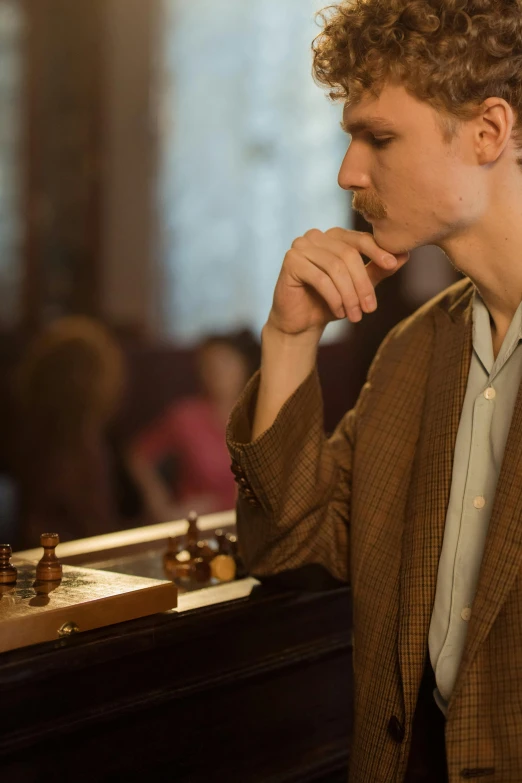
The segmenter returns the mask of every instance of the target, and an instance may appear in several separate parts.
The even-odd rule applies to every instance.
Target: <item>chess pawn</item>
[[[211,577],[211,565],[201,557],[198,557],[191,561],[191,576],[196,582],[200,583],[204,583],[209,581]]]
[[[45,533],[40,536],[41,545],[44,549],[44,555],[37,565],[36,570],[36,579],[39,581],[56,581],[62,579],[62,565],[56,556],[55,549],[59,542],[59,535],[56,533]]]
[[[227,537],[225,533],[222,529],[216,529],[214,535],[217,541],[218,545],[218,554],[226,555],[230,554],[229,543]]]
[[[169,537],[168,542],[168,548],[163,557],[163,563],[164,569],[169,578],[173,578],[173,574],[175,573],[177,564],[178,543],[177,539],[173,537]]]
[[[240,552],[239,549],[237,538],[234,534],[227,533],[226,536],[230,554],[234,559],[236,566],[236,578],[241,579],[246,577],[248,573]]]
[[[10,585],[15,583],[17,579],[17,570],[10,562],[12,551],[11,546],[6,544],[0,544],[0,585]]]
[[[198,515],[195,511],[191,511],[187,517],[188,525],[186,536],[185,535],[186,547],[192,557],[196,557],[197,545],[199,538],[199,530],[197,525]]]
[[[222,582],[234,581],[236,574],[236,566],[233,556],[222,554],[217,554],[210,563],[210,569],[212,576]]]

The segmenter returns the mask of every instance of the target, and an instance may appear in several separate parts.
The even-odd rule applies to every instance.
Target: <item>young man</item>
[[[354,207],[373,223],[374,236],[340,229],[312,230],[295,240],[285,257],[263,336],[263,363],[234,412],[229,425],[229,445],[240,490],[237,525],[250,572],[261,577],[319,563],[338,579],[351,582],[354,610],[355,728],[350,766],[352,783],[478,779],[508,783],[522,780],[522,394],[518,393],[522,374],[522,151],[522,1],[518,0],[354,0],[330,11],[315,45],[314,76],[345,104],[343,123],[352,138],[338,178],[341,188],[355,191]],[[465,277],[392,330],[378,352],[358,402],[327,441],[322,428],[322,403],[315,366],[318,343],[327,321],[345,317],[355,322],[376,307],[374,287],[408,261],[409,250],[436,243]]]

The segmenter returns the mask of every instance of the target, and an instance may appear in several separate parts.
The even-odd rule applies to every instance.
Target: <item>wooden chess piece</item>
[[[210,562],[210,568],[212,576],[220,581],[225,582],[234,581],[236,574],[236,565],[232,556],[223,554],[219,554]]]
[[[218,545],[218,553],[220,554],[229,555],[229,543],[226,536],[225,532],[221,529],[216,529],[214,535],[217,541]]]
[[[185,562],[178,562],[177,566],[173,572],[173,581],[176,579],[182,582],[186,582],[190,581],[192,572],[192,565],[190,560]]]
[[[196,557],[202,558],[206,562],[210,562],[216,555],[218,552],[211,548],[210,543],[206,540],[198,541],[196,549]]]
[[[217,552],[205,540],[199,541],[200,532],[197,526],[198,516],[193,510],[187,517],[188,527],[181,547],[179,540],[175,538],[169,537],[168,548],[163,557],[164,570],[171,580],[183,583],[190,582],[195,582],[202,584],[211,580],[210,562]]]
[[[240,552],[238,543],[237,536],[227,532],[226,537],[230,554],[234,559],[236,566],[236,578],[241,579],[247,577],[248,573]]]
[[[225,537],[226,539],[229,553],[234,557],[237,553],[238,548],[237,539],[237,535],[230,533],[226,533]]]
[[[62,579],[62,565],[56,556],[55,549],[59,542],[59,535],[56,533],[45,533],[40,536],[41,545],[44,549],[44,555],[37,565],[36,570],[36,579],[39,581],[56,581]]]
[[[177,564],[177,557],[179,546],[178,540],[173,537],[169,537],[167,550],[163,556],[163,563],[164,569],[168,577],[172,579],[175,573]]]
[[[187,551],[188,550],[193,558],[196,556],[196,550],[199,537],[199,530],[197,525],[198,515],[195,511],[191,511],[187,517],[188,527],[185,538]]]
[[[179,541],[174,538],[169,538],[169,548],[164,555],[163,561],[165,571],[169,579],[173,581],[190,581],[192,570],[192,560],[190,554],[187,549],[179,550]]]
[[[0,544],[0,585],[8,585],[16,583],[17,577],[17,569],[9,562],[12,554],[12,549],[10,545],[6,544]]]
[[[209,581],[211,577],[211,564],[205,561],[202,557],[198,557],[191,561],[191,575],[197,583],[204,583]]]

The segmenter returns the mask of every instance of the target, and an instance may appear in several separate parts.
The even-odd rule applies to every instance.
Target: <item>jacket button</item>
[[[404,739],[405,735],[405,730],[403,725],[396,716],[392,716],[389,721],[388,726],[388,732],[391,737],[394,741],[398,743],[402,743]]]
[[[238,462],[234,461],[233,461],[231,465],[231,469],[235,476],[240,477],[244,475],[242,467],[240,466]]]

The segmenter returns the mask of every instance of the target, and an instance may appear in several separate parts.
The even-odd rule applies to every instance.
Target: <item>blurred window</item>
[[[285,253],[294,238],[312,227],[351,226],[350,197],[337,186],[337,173],[346,148],[346,138],[339,127],[341,104],[332,104],[311,77],[311,41],[319,31],[314,20],[315,12],[327,4],[318,0],[226,0],[163,0],[162,53],[160,68],[160,121],[159,202],[164,334],[179,341],[194,341],[205,333],[249,326],[259,331],[267,317],[277,276]]]
[[[22,3],[18,0],[0,0],[0,303],[0,329],[7,329],[17,325],[19,317],[19,308],[21,277],[21,212],[20,207],[21,185],[21,169],[19,153],[22,101],[22,36],[23,32]]]

